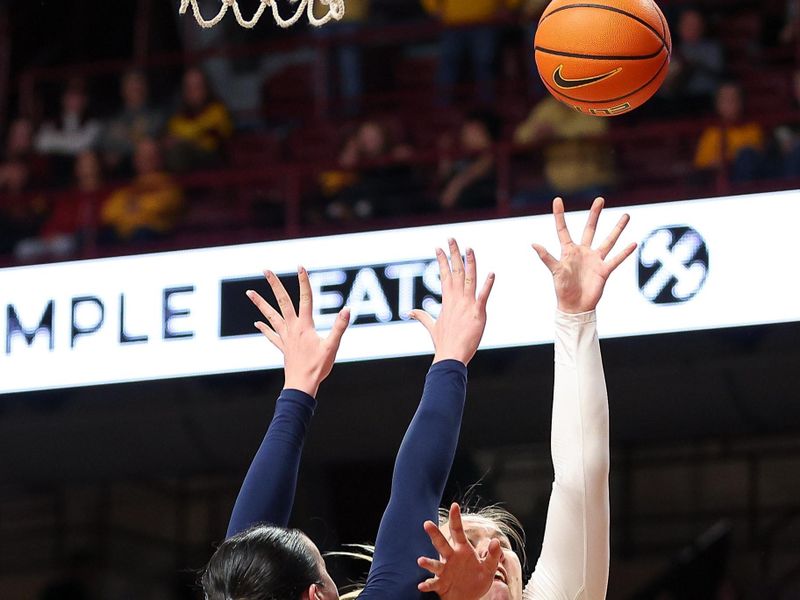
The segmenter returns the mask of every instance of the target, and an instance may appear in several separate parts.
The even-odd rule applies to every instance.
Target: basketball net
[[[287,28],[296,23],[305,11],[311,24],[315,26],[321,26],[333,19],[340,20],[344,16],[345,10],[344,0],[318,0],[322,6],[328,6],[329,10],[325,16],[318,18],[314,15],[314,0],[288,0],[292,4],[297,5],[295,14],[288,19],[283,19],[279,12],[277,5],[277,0],[260,0],[260,5],[252,18],[248,20],[244,18],[236,0],[221,0],[222,5],[217,15],[209,20],[204,19],[200,12],[197,0],[181,0],[179,14],[184,15],[191,3],[194,16],[199,25],[205,28],[216,26],[223,18],[231,7],[238,23],[244,28],[253,28],[269,5],[271,7],[274,19],[279,26]]]

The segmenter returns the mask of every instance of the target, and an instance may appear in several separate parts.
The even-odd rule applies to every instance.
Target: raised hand
[[[350,314],[348,307],[341,310],[327,338],[320,338],[315,329],[312,316],[312,294],[307,271],[302,267],[298,267],[298,275],[300,291],[299,314],[295,310],[291,300],[279,278],[272,271],[265,271],[264,274],[277,300],[280,312],[276,310],[255,291],[250,290],[246,293],[269,323],[269,326],[261,321],[254,323],[256,328],[284,354],[285,389],[299,389],[315,397],[320,384],[331,372],[342,336],[349,323]]]
[[[541,245],[533,243],[533,248],[553,275],[559,310],[566,313],[579,313],[591,311],[595,309],[602,295],[608,276],[636,249],[636,244],[632,243],[610,260],[605,260],[613,248],[631,218],[626,214],[622,216],[606,240],[595,249],[591,248],[600,215],[604,205],[603,198],[597,198],[592,205],[580,244],[574,244],[567,228],[564,215],[564,205],[561,198],[556,198],[553,203],[553,212],[561,248],[561,257],[558,261]]]
[[[449,239],[450,263],[443,251],[437,247],[436,254],[439,265],[442,290],[442,308],[438,319],[434,320],[427,312],[420,310],[411,311],[410,316],[420,322],[430,333],[434,343],[435,350],[434,363],[453,358],[467,365],[476,352],[485,328],[486,320],[486,305],[494,283],[495,277],[493,273],[489,274],[480,292],[476,298],[476,262],[474,252],[467,248],[465,266],[458,245],[454,239]]]
[[[485,552],[480,553],[470,544],[464,532],[459,504],[454,503],[450,508],[448,525],[451,533],[452,543],[447,540],[437,525],[428,520],[423,526],[440,556],[439,561],[423,557],[418,558],[419,566],[431,572],[433,576],[417,585],[420,592],[433,592],[438,594],[441,600],[466,600],[482,598],[490,589],[497,573],[502,571],[499,567],[504,555],[499,541],[495,539],[490,542]]]

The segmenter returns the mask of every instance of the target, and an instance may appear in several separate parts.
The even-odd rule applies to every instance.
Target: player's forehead
[[[469,537],[483,537],[494,538],[503,540],[507,540],[507,537],[496,523],[488,518],[476,515],[462,515],[462,522],[465,534]]]

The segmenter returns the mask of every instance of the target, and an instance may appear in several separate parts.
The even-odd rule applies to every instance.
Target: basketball
[[[608,117],[626,113],[640,106],[653,96],[666,77],[672,49],[671,37],[667,23],[660,9],[653,0],[599,0],[589,3],[566,0],[553,0],[541,16],[534,43],[535,61],[541,78],[547,88],[556,99],[585,114]]]

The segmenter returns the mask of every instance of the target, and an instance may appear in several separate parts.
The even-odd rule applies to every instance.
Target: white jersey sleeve
[[[607,590],[609,563],[609,426],[607,394],[596,327],[596,316],[593,312],[571,315],[558,312],[556,319],[554,400],[552,418],[551,449],[555,475],[548,511],[542,551],[534,572],[524,591],[524,600],[604,600]]]

